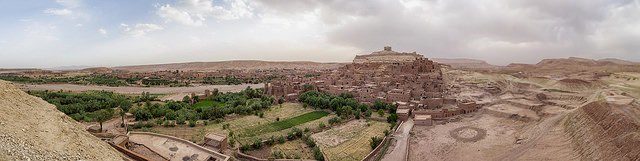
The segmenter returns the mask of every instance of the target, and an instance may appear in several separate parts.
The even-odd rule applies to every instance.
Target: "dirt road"
[[[397,141],[394,147],[391,152],[391,153],[385,155],[382,161],[405,161],[407,160],[406,156],[408,145],[409,133],[413,127],[414,123],[412,119],[408,119],[407,121],[403,123],[401,128],[400,131],[393,136],[396,141]]]

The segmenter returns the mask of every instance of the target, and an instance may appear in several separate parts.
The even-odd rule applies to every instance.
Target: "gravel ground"
[[[5,81],[0,81],[0,160],[110,160],[123,160],[123,156],[104,142],[85,131],[84,126],[57,110],[54,105],[49,104],[41,99],[27,94],[9,83]]]

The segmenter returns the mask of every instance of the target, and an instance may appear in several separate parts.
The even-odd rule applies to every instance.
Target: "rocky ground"
[[[460,116],[458,121],[431,126],[417,126],[412,129],[409,144],[409,160],[480,160],[637,160],[640,156],[640,117],[640,105],[635,97],[638,93],[635,78],[606,78],[594,80],[567,78],[555,80],[550,78],[515,77],[511,75],[482,73],[454,70],[448,70],[445,74],[450,90],[449,95],[456,98],[465,98],[485,103],[485,108],[476,113]],[[499,92],[483,90],[490,86],[495,87]]]
[[[27,94],[20,90],[10,83],[5,81],[0,81],[0,160],[123,160],[123,156],[105,142],[95,137],[85,130],[83,125],[75,121],[58,110],[54,106],[39,98]]]

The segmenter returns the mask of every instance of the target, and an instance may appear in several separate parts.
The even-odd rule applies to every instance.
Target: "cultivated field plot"
[[[336,115],[327,113],[323,111],[316,111],[311,108],[303,108],[301,104],[293,103],[286,103],[281,106],[276,104],[264,112],[264,118],[253,115],[240,117],[233,119],[229,119],[222,123],[210,125],[206,127],[205,131],[226,135],[231,131],[233,131],[236,138],[239,143],[244,144],[252,143],[255,139],[267,139],[273,136],[285,136],[294,127],[301,129],[307,128],[312,129],[317,128],[319,123],[322,122],[326,125],[328,125],[328,120]],[[223,129],[223,124],[229,124],[229,129]]]
[[[359,120],[354,120],[343,125],[323,132],[314,134],[312,136],[330,160],[343,161],[357,161],[362,159],[371,151],[371,147],[369,141],[373,136],[383,137],[385,130],[389,129],[390,124],[383,122]]]
[[[308,159],[312,159],[314,158],[312,149],[307,146],[301,139],[299,139],[292,141],[288,141],[283,144],[275,144],[275,145],[271,147],[271,152],[281,152],[284,156],[286,158],[293,158]]]
[[[206,126],[199,125],[195,127],[189,127],[185,125],[174,127],[167,127],[157,126],[147,129],[141,130],[173,136],[195,142],[198,144],[204,143],[204,136],[208,133],[214,133],[227,136],[229,131],[233,131],[239,143],[251,143],[256,139],[267,139],[273,136],[285,136],[292,129],[289,127],[295,127],[301,129],[307,128],[311,129],[318,128],[318,124],[322,122],[327,126],[329,119],[336,116],[322,111],[316,111],[311,108],[303,108],[301,104],[293,103],[287,103],[280,105],[274,105],[269,109],[264,111],[264,117],[260,118],[259,116],[253,115],[241,116],[233,118],[226,118],[224,122],[216,124],[212,123]],[[223,129],[223,124],[229,124],[229,129]],[[255,131],[262,128],[268,128],[268,130],[263,129],[259,131]],[[280,121],[276,121],[279,117]]]

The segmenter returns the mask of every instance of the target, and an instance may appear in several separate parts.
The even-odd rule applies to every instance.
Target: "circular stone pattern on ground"
[[[486,136],[486,130],[475,127],[466,126],[464,127],[457,128],[455,129],[450,131],[450,136],[459,141],[466,142],[475,142],[482,139]]]

